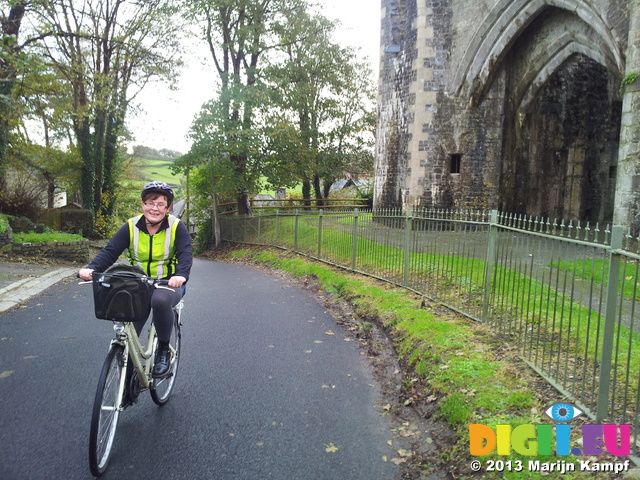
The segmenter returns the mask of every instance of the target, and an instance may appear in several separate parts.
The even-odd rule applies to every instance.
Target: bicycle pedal
[[[153,376],[153,379],[157,381],[160,380],[165,380],[173,376],[173,372],[170,370],[170,371],[161,376]]]
[[[120,408],[123,410],[137,403],[137,398],[135,399],[131,399],[123,400],[120,405]]]

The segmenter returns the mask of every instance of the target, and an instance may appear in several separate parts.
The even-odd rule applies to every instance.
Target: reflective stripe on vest
[[[149,277],[162,278],[167,277],[175,273],[176,269],[177,259],[175,256],[175,240],[177,228],[180,220],[172,215],[168,215],[169,227],[163,231],[160,231],[153,235],[141,231],[137,226],[138,221],[142,218],[142,215],[132,218],[128,220],[130,238],[129,251],[129,260],[132,265],[139,265],[146,273]]]

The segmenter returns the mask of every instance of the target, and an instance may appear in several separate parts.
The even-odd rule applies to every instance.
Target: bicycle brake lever
[[[158,286],[156,283],[155,288],[160,288],[169,290],[175,292],[175,289],[172,288],[167,286],[159,285]]]

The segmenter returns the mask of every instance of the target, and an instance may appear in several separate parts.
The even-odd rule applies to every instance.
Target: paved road
[[[137,478],[214,479],[364,479],[389,479],[400,474],[396,466],[381,459],[396,454],[386,443],[392,438],[390,419],[380,413],[379,393],[364,357],[320,305],[293,285],[248,267],[196,260],[186,298],[183,355],[172,400],[159,409],[145,391],[136,405],[122,414],[111,465],[103,479]],[[111,337],[111,323],[93,318],[90,287],[81,287],[69,278],[28,301],[24,307],[0,314],[0,479],[89,479],[87,455],[89,420],[96,381]]]

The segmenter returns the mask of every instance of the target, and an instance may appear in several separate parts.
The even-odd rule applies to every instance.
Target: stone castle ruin
[[[640,163],[640,79],[633,81],[634,73],[640,74],[640,0],[382,0],[381,50],[374,206],[404,208],[411,206],[465,209],[498,209],[505,212],[595,222],[612,222],[638,228],[640,222]]]

